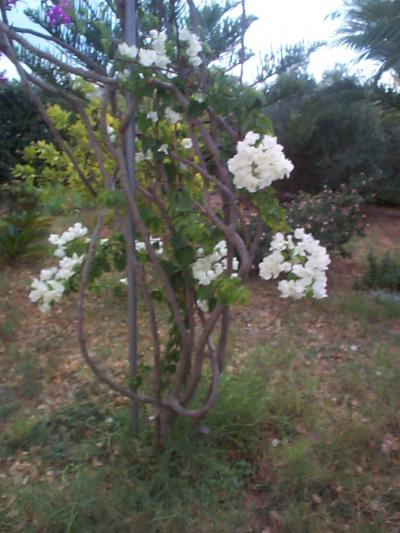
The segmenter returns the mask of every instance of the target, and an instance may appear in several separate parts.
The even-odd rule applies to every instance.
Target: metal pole
[[[133,380],[137,374],[137,296],[134,264],[135,244],[135,226],[132,218],[129,214],[129,237],[132,241],[131,246],[127,246],[127,270],[128,292],[128,315],[129,337],[129,363],[130,375]],[[128,179],[132,196],[136,194],[135,144],[136,131],[135,118],[135,113],[132,113],[126,132],[125,143],[125,156]],[[125,0],[125,42],[129,45],[136,44],[136,0]],[[137,400],[131,399],[131,420],[133,433],[137,436],[139,428],[138,407]],[[125,97],[127,108],[134,103],[134,95],[126,91]],[[129,68],[131,73],[133,70],[133,64]]]

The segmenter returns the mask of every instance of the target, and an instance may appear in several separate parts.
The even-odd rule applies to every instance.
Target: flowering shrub
[[[60,235],[50,236],[59,265],[46,269],[33,281],[30,297],[45,313],[68,292],[78,291],[78,338],[83,358],[101,381],[128,398],[150,405],[158,436],[167,432],[173,414],[196,418],[206,415],[216,399],[227,346],[230,306],[248,300],[247,281],[265,224],[274,236],[271,252],[260,264],[260,275],[266,280],[286,275],[278,284],[282,297],[326,296],[325,272],[330,257],[304,229],[285,236],[288,227],[283,210],[271,185],[277,180],[288,178],[293,167],[269,130],[269,122],[259,108],[260,92],[240,84],[215,63],[215,52],[201,43],[198,10],[192,0],[173,16],[173,25],[151,4],[146,4],[153,15],[139,11],[137,32],[121,34],[136,3],[127,1],[127,17],[120,6],[114,12],[103,3],[97,12],[94,4],[84,25],[65,1],[56,5],[67,12],[73,23],[53,12],[55,23],[64,25],[55,42],[69,60],[63,61],[24,39],[15,28],[3,21],[0,26],[5,36],[5,52],[18,68],[22,79],[50,125],[58,147],[47,143],[38,148],[48,162],[59,162],[93,197],[99,209],[98,221],[91,235],[79,222]],[[86,292],[102,274],[114,269],[125,274],[128,287],[131,382],[126,386],[115,382],[98,367],[87,346],[84,325]],[[67,101],[70,111],[46,110],[30,87],[39,81],[25,69],[14,49],[13,42],[51,64],[55,79],[70,80],[70,93],[49,80],[51,91]],[[135,290],[141,295],[150,326],[153,351],[138,358],[133,348],[136,341],[134,328]],[[247,232],[244,202],[249,203],[256,216],[254,235]],[[111,239],[100,239],[106,213],[117,229]],[[202,401],[191,404],[201,380],[209,380]],[[74,119],[80,141],[72,146],[68,132]],[[165,313],[160,317],[159,301],[168,312],[169,333],[164,341]],[[93,28],[100,34],[98,49],[93,53]],[[240,42],[243,28],[237,27],[236,42]],[[216,192],[221,200],[220,206],[211,201]],[[46,14],[43,26],[50,25]],[[151,362],[154,372],[147,372]]]
[[[58,3],[49,7],[47,11],[47,15],[49,22],[50,26],[58,26],[64,24],[72,23],[72,19],[68,12],[71,8],[69,0],[59,0]]]
[[[364,234],[365,218],[361,210],[363,199],[356,189],[343,185],[336,193],[326,187],[317,196],[303,193],[287,205],[287,217],[289,224],[293,227],[302,226],[315,237],[328,249],[342,254],[346,254],[345,246],[352,236]]]

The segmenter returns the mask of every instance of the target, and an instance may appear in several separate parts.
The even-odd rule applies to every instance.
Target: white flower
[[[65,249],[62,247],[60,247],[55,250],[53,255],[56,257],[61,258],[65,256],[66,254]]]
[[[268,280],[272,278],[275,279],[279,276],[282,271],[281,265],[282,265],[284,261],[284,256],[279,251],[275,251],[264,258],[262,262],[259,265],[259,274],[263,279]]]
[[[127,278],[121,278],[119,281],[120,283],[126,285],[126,286],[128,285],[128,281]]]
[[[138,54],[138,50],[136,46],[135,45],[131,45],[131,46],[126,43],[120,43],[118,47],[118,51],[120,55],[127,57],[131,59],[136,59],[136,58]]]
[[[172,109],[169,107],[167,107],[165,111],[165,116],[168,121],[172,124],[176,124],[178,122],[182,120],[182,116],[180,113],[176,112]]]
[[[165,153],[163,154],[168,155],[168,145],[166,144],[162,144],[158,149],[157,151],[160,152]]]
[[[155,237],[150,236],[150,244],[154,247],[156,252],[159,256],[163,254],[163,242],[161,238]],[[136,241],[135,246],[136,251],[140,253],[146,253],[146,247],[145,242],[140,241]]]
[[[185,138],[182,140],[182,144],[183,148],[187,149],[191,149],[193,147],[193,143],[191,138]]]
[[[200,309],[202,311],[205,313],[207,313],[209,312],[209,308],[208,301],[206,300],[197,300],[197,305]]]
[[[165,47],[166,39],[166,35],[165,31],[159,32],[156,30],[151,30],[150,35],[153,40],[152,47],[156,54],[155,65],[162,69],[166,68],[170,61],[166,53]]]
[[[155,51],[153,50],[147,50],[143,48],[139,50],[139,61],[142,66],[148,67],[155,63],[157,59],[157,55]]]
[[[153,155],[150,149],[148,149],[145,155],[142,151],[140,151],[136,152],[135,157],[136,164],[144,161],[152,161],[153,157]]]
[[[113,127],[109,125],[107,127],[107,132],[109,136],[111,142],[115,142],[116,138],[115,131]]]
[[[147,113],[146,117],[154,122],[157,122],[158,120],[158,116],[157,112],[153,111],[151,111]]]
[[[129,46],[127,43],[121,43],[118,47],[119,54],[125,57],[133,60],[137,59],[141,65],[145,67],[156,66],[162,69],[166,68],[169,62],[169,60],[165,50],[166,36],[165,32],[159,32],[156,30],[151,30],[150,35],[152,39],[152,48],[150,49],[141,48],[140,50],[134,45]]]
[[[40,281],[43,282],[48,281],[48,280],[53,278],[57,271],[58,270],[57,267],[53,267],[49,269],[42,269],[40,273]]]
[[[31,285],[31,290],[29,294],[29,299],[33,302],[37,302],[41,305],[39,307],[42,312],[49,312],[52,304],[60,300],[65,291],[65,287],[64,282],[68,280],[76,274],[76,266],[81,265],[84,259],[84,255],[79,256],[74,252],[71,258],[66,255],[66,248],[67,244],[76,239],[85,237],[89,230],[79,222],[71,226],[61,235],[55,234],[51,234],[49,238],[49,242],[57,247],[53,254],[60,259],[58,267],[53,267],[49,269],[42,269],[39,279],[34,278]]]
[[[199,54],[200,54],[202,50],[202,46],[200,41],[197,35],[192,33],[187,27],[179,31],[179,37],[181,41],[187,42],[188,46],[186,50],[186,53],[188,57],[189,62],[194,66],[199,66],[202,62],[201,58]]]
[[[327,282],[326,273],[330,260],[325,248],[319,245],[319,241],[314,239],[310,234],[306,234],[303,228],[295,230],[294,235],[285,236],[281,233],[277,233],[273,238],[270,247],[271,253],[263,259],[259,266],[259,273],[262,278],[268,280],[272,278],[275,279],[283,273],[290,273],[291,279],[279,281],[278,288],[282,297],[299,299],[311,293],[315,298],[320,299],[327,296],[326,286]]]
[[[66,244],[65,243],[58,234],[51,234],[48,239],[50,243],[56,246],[62,245]]]
[[[258,133],[255,133],[251,131],[247,133],[244,140],[249,146],[251,146],[255,145],[258,140],[259,140],[260,136]]]
[[[47,284],[40,280],[36,278],[34,278],[31,285],[32,290],[29,295],[29,299],[33,302],[35,302],[39,301],[48,290],[48,288]]]
[[[75,273],[75,266],[81,265],[84,259],[84,256],[78,256],[75,252],[72,257],[64,257],[59,263],[59,267],[58,271],[55,275],[56,280],[67,280],[72,277]]]
[[[208,285],[219,276],[227,269],[227,245],[225,241],[220,241],[215,246],[212,253],[204,256],[204,251],[201,247],[197,252],[198,257],[192,266],[193,277],[198,281],[200,285]],[[238,269],[239,265],[237,258],[233,258],[232,263],[232,268],[234,271]]]
[[[239,141],[237,145],[237,153],[228,162],[228,167],[230,171],[234,176],[233,183],[239,189],[245,188],[250,192],[255,192],[268,186],[274,181],[288,176],[293,169],[292,163],[284,156],[282,146],[276,142],[276,138],[265,135],[260,143],[256,146],[257,141],[259,141],[259,134],[250,131],[246,135],[243,141]]]
[[[117,75],[118,78],[123,81],[127,81],[129,78],[131,73],[130,72],[128,69],[124,69],[122,72],[118,72]]]

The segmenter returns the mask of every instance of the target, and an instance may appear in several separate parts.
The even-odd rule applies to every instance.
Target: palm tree
[[[395,74],[396,78],[400,78],[400,0],[344,0],[347,7],[343,26],[337,31],[341,36],[339,42],[360,52],[360,59],[370,59],[376,61],[381,65],[375,77],[377,82],[384,72],[391,71]]]

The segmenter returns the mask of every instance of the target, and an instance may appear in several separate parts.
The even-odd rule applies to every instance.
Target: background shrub
[[[398,255],[392,254],[387,250],[382,258],[377,257],[374,252],[371,251],[368,256],[368,267],[361,279],[357,284],[357,288],[367,288],[376,290],[378,289],[387,290],[395,292],[400,292],[400,256]]]
[[[287,215],[289,224],[293,227],[302,227],[320,241],[328,250],[346,254],[345,245],[353,235],[364,235],[365,217],[361,209],[364,200],[358,191],[350,186],[342,185],[336,192],[325,186],[318,195],[302,193],[287,206]]]
[[[30,99],[18,83],[0,85],[0,136],[1,140],[0,149],[0,194],[3,185],[12,178],[12,171],[15,165],[20,162],[20,158],[23,152],[24,147],[37,140],[49,138],[49,134],[47,129],[38,112]]]
[[[50,219],[31,211],[16,214],[11,214],[3,216],[0,222],[0,264],[14,265],[18,259],[23,260],[40,256],[46,250],[47,244],[42,241],[47,234],[50,223]]]

